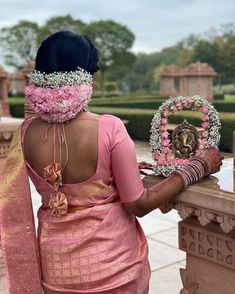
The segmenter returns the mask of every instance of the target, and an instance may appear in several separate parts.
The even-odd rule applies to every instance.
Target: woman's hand
[[[219,150],[217,148],[213,147],[209,147],[209,148],[204,150],[200,157],[207,161],[209,168],[208,174],[214,173],[219,171],[222,164],[222,161],[224,158],[221,154]]]
[[[144,169],[153,170],[153,165],[149,163],[145,162],[139,162],[138,165],[140,172],[140,174],[144,175],[148,175],[149,174],[141,170]]]
[[[139,169],[147,169],[152,170],[153,169],[153,165],[149,163],[145,162],[139,162],[138,165]]]

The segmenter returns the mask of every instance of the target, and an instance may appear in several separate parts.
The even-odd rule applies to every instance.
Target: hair
[[[72,71],[76,71],[78,67],[82,68],[92,74],[96,73],[99,69],[98,63],[99,61],[99,54],[97,49],[94,45],[89,37],[85,35],[79,35],[69,31],[61,31],[51,35],[42,42],[37,52],[35,63],[35,70],[46,73],[61,72]]]

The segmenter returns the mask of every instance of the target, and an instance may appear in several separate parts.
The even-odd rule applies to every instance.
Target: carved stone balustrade
[[[233,162],[233,158],[224,160],[221,171],[189,187],[183,192],[177,195],[174,200],[161,207],[162,212],[167,213],[172,209],[176,209],[183,220],[179,222],[179,229],[178,233],[179,239],[179,248],[186,252],[186,269],[180,269],[180,273],[183,287],[179,294],[235,294],[235,176]],[[148,176],[144,178],[145,187],[150,187],[164,179],[158,176]]]
[[[8,154],[11,142],[12,139],[15,132],[22,122],[24,120],[20,119],[13,118],[7,117],[1,117],[0,120],[0,174],[4,166],[4,164]]]

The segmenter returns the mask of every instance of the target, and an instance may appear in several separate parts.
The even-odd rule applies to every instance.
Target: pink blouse
[[[98,158],[96,171],[94,175],[85,181],[83,182],[72,184],[63,184],[64,187],[78,185],[100,179],[111,177],[113,178],[120,198],[123,203],[126,203],[135,201],[144,193],[144,187],[140,175],[135,150],[134,144],[127,132],[127,131],[122,121],[117,117],[110,115],[101,115],[98,120]],[[32,181],[40,194],[41,190],[45,191],[45,180],[33,170],[29,163],[27,163],[28,171]],[[30,120],[24,122],[22,130],[22,141],[24,141],[24,135],[27,128],[30,123]]]

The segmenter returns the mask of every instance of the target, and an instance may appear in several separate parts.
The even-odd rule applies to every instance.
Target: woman
[[[111,294],[124,293],[143,294],[148,292],[150,273],[147,242],[143,232],[135,216],[142,216],[164,204],[190,184],[219,169],[222,157],[216,148],[211,148],[205,151],[200,158],[196,158],[187,167],[176,172],[168,178],[150,189],[145,189],[140,177],[133,144],[123,124],[118,118],[108,115],[99,115],[86,111],[86,106],[90,99],[92,91],[92,77],[98,69],[98,52],[87,36],[79,36],[70,32],[57,32],[43,41],[37,53],[35,69],[29,76],[30,85],[25,89],[27,103],[36,113],[35,117],[25,120],[18,135],[14,139],[1,186],[1,232],[9,289],[9,293],[41,293],[41,284],[45,294],[64,293],[107,293]],[[39,225],[37,243],[35,237],[31,203],[27,180],[27,172],[42,198],[42,205],[38,212]]]

